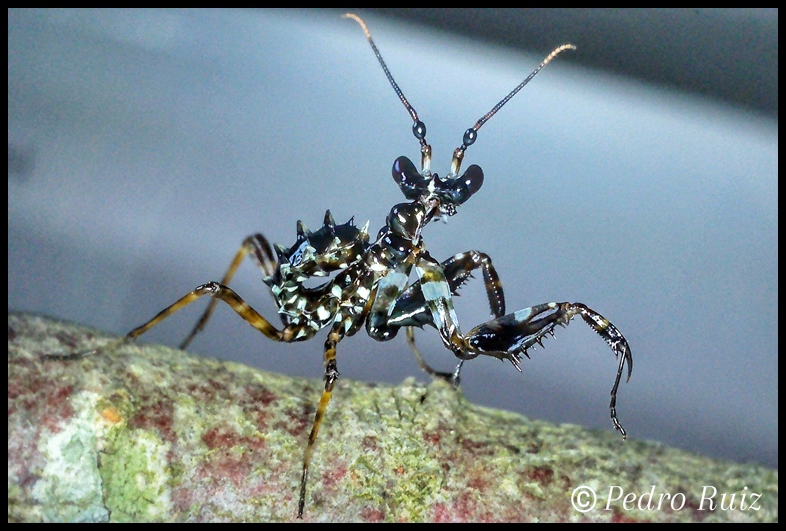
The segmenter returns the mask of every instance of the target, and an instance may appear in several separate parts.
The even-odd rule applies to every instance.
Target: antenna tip
[[[351,19],[355,21],[360,25],[364,32],[367,38],[371,38],[370,33],[366,25],[362,19],[358,16],[353,13],[346,13],[342,15],[342,18],[346,18]]]
[[[544,60],[541,64],[538,70],[543,67],[561,53],[566,50],[576,50],[576,46],[572,44],[563,44],[552,51]]]
[[[550,54],[552,57],[557,55],[564,51],[569,50],[575,50],[578,48],[574,45],[569,43],[567,43],[560,46],[553,50],[551,54]]]

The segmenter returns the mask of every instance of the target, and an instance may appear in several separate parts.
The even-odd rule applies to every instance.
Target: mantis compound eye
[[[458,180],[459,186],[458,192],[464,198],[460,200],[460,203],[465,202],[468,198],[479,190],[483,184],[484,176],[482,169],[477,165],[471,165]]]
[[[407,199],[414,200],[422,196],[428,181],[419,172],[411,160],[404,156],[400,156],[394,162],[392,170],[392,175],[395,182],[396,182]]]
[[[444,180],[438,186],[440,199],[442,203],[441,207],[445,214],[453,216],[456,212],[456,207],[461,205],[480,189],[483,183],[484,177],[482,169],[476,165],[471,165],[460,177]]]

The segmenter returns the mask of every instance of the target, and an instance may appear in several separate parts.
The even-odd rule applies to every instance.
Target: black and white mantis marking
[[[363,21],[354,14],[344,15],[360,24],[388,80],[413,120],[413,132],[421,147],[421,171],[404,155],[393,162],[392,175],[407,201],[393,206],[374,240],[369,238],[368,225],[358,229],[351,220],[338,226],[328,210],[322,227],[312,233],[298,220],[296,242],[289,248],[277,245],[273,249],[262,234],[247,237],[221,281],[201,285],[116,342],[99,348],[98,352],[135,339],[171,315],[205,295],[213,299],[180,348],[185,348],[206,324],[220,299],[252,326],[274,341],[291,342],[308,340],[323,328],[330,327],[324,346],[325,384],[304,453],[297,515],[301,518],[305,507],[309,467],[317,436],[339,374],[335,354],[338,342],[364,328],[371,337],[379,341],[391,340],[402,327],[423,368],[433,375],[447,377],[457,386],[463,361],[483,355],[509,361],[518,370],[529,349],[560,325],[565,326],[577,314],[605,340],[619,360],[611,395],[610,414],[614,428],[627,436],[616,415],[616,396],[626,362],[628,380],[632,370],[632,355],[625,337],[603,316],[581,303],[548,302],[506,314],[502,285],[489,257],[480,251],[466,251],[440,262],[428,254],[421,234],[429,222],[455,215],[458,207],[480,190],[485,175],[479,166],[473,164],[460,174],[464,152],[476,141],[478,130],[549,62],[573,45],[567,44],[555,48],[529,76],[463,134],[462,144],[454,151],[449,173],[443,178],[431,172],[431,147],[426,141],[426,128],[394,80]],[[279,312],[281,327],[273,325],[227,286],[241,263],[249,255],[263,271]],[[477,269],[481,269],[493,319],[463,333],[451,299]],[[460,360],[453,374],[439,373],[426,366],[414,343],[413,327],[436,327],[444,344]],[[304,284],[311,277],[324,277],[334,274],[333,278],[314,288]],[[77,358],[97,351],[53,357]],[[418,279],[409,283],[413,269]]]

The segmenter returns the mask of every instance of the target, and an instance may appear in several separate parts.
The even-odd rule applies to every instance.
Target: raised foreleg
[[[477,269],[481,269],[491,313],[495,317],[499,317],[505,314],[505,301],[500,279],[493,266],[490,257],[484,253],[473,250],[459,253],[444,261],[440,265],[451,294],[457,296],[459,288],[472,277],[472,273]],[[421,327],[425,325],[435,326],[432,317],[421,288],[421,281],[417,280],[397,297],[395,305],[387,322],[388,326],[414,326]]]
[[[613,425],[625,438],[627,434],[617,419],[616,410],[616,398],[620,380],[626,361],[628,365],[628,380],[631,375],[633,364],[630,348],[625,338],[613,324],[600,314],[580,303],[546,303],[501,316],[474,328],[466,335],[462,334],[452,302],[449,285],[441,266],[424,255],[417,263],[416,268],[421,284],[421,291],[432,318],[446,347],[452,350],[456,356],[463,360],[485,355],[508,360],[520,371],[521,355],[527,356],[527,349],[537,343],[542,346],[542,339],[547,334],[553,335],[553,329],[558,325],[567,325],[574,316],[578,315],[604,339],[618,358],[619,364],[614,384],[611,391],[610,414]]]
[[[581,303],[556,303],[552,302],[524,309],[498,318],[478,326],[471,330],[466,337],[467,349],[476,356],[481,354],[508,360],[520,371],[521,354],[528,357],[527,349],[538,343],[543,347],[542,340],[546,334],[554,335],[553,330],[557,325],[566,325],[574,316],[578,315],[605,340],[619,360],[615,381],[611,391],[610,414],[613,425],[626,439],[627,435],[617,418],[616,411],[616,396],[626,361],[627,363],[627,381],[632,374],[633,362],[630,348],[627,341],[615,326],[603,316]]]
[[[434,325],[433,318],[421,289],[421,281],[417,281],[407,288],[397,300],[388,322],[389,326],[405,326],[407,340],[416,357],[421,368],[431,376],[446,379],[458,388],[460,380],[460,373],[464,360],[460,360],[453,372],[438,371],[429,366],[416,345],[413,326]],[[505,314],[505,301],[501,283],[489,256],[481,252],[471,250],[453,256],[440,264],[451,294],[457,296],[459,288],[471,277],[474,270],[481,269],[491,312],[494,317],[499,317]]]

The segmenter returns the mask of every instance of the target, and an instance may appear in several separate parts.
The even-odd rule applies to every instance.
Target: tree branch
[[[8,314],[8,521],[287,521],[295,518],[302,457],[322,383],[262,372],[242,365],[193,356],[162,346],[128,345],[72,362],[46,359],[43,354],[90,350],[111,339],[100,332],[38,316]],[[613,432],[595,432],[571,425],[557,426],[469,404],[461,394],[439,380],[427,386],[410,379],[395,387],[340,380],[316,446],[308,488],[305,520],[331,521],[778,521],[778,473],[773,469],[716,461],[653,443],[622,439]],[[571,504],[575,488],[589,486],[598,495],[593,509],[581,513]],[[728,509],[730,494],[735,494],[734,509]],[[573,500],[584,504],[592,499],[580,496]],[[631,493],[637,496],[633,502],[623,503]],[[719,507],[724,493],[727,508]]]

